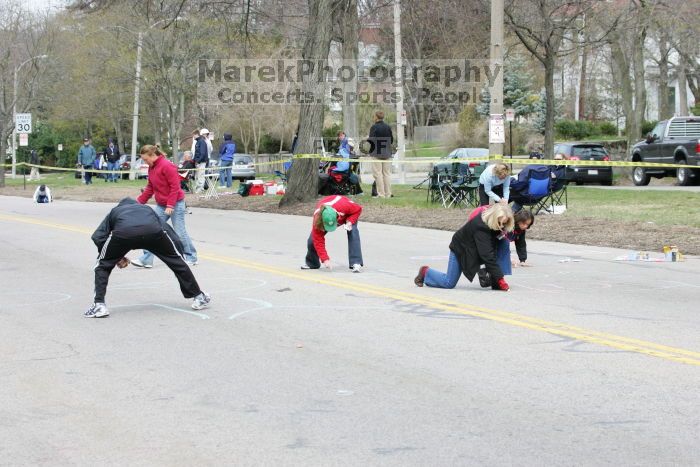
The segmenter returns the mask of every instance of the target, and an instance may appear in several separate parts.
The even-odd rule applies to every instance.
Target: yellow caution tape
[[[364,156],[357,158],[346,158],[335,156],[324,156],[317,154],[297,154],[288,156],[280,160],[247,164],[257,167],[282,164],[286,162],[303,159],[314,159],[324,162],[337,162],[344,161],[352,163],[371,163],[422,164],[486,163],[495,161],[515,165],[539,165],[562,166],[593,167],[620,167],[635,168],[633,167],[676,169],[681,168],[700,169],[700,161],[697,165],[683,164],[620,161],[567,160],[515,158],[505,158],[501,155],[491,155],[487,158],[470,158],[466,159],[444,158],[427,158],[379,159],[369,156]],[[55,167],[19,162],[15,167],[34,167],[46,170],[57,171],[104,173],[129,174],[132,170],[111,170]],[[185,169],[189,171],[222,170],[219,166],[214,167]],[[0,167],[10,168],[12,164],[0,164]]]

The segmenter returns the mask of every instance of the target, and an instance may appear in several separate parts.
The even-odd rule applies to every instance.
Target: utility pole
[[[405,165],[402,163],[405,155],[405,142],[404,138],[405,114],[403,103],[404,99],[403,80],[402,54],[401,43],[401,7],[400,0],[394,0],[394,37],[395,59],[395,85],[398,98],[396,107],[397,113],[397,152],[396,161],[398,166],[399,180],[399,184],[405,184]]]
[[[135,168],[136,160],[137,140],[139,120],[139,107],[140,85],[141,62],[142,46],[143,32],[138,32],[137,53],[135,76],[134,105],[133,112],[132,135],[131,147],[130,180],[136,180],[136,175]]]
[[[48,55],[41,55],[29,58],[23,62],[18,66],[14,68],[13,83],[12,117],[13,121],[12,122],[13,126],[11,146],[12,150],[12,165],[11,178],[16,178],[17,147],[16,138],[17,134],[16,115],[16,106],[18,99],[17,95],[18,93],[18,74],[20,69],[26,64],[38,59],[43,59],[48,57]]]
[[[503,118],[503,47],[504,25],[504,0],[492,0],[491,5],[490,64],[493,70],[498,70],[495,77],[494,84],[490,91],[490,114],[495,115],[499,115]],[[503,156],[503,143],[493,143],[489,142],[489,152],[490,156],[498,155]]]

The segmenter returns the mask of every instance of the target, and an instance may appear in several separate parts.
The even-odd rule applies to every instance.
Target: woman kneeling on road
[[[347,232],[348,246],[349,268],[356,273],[362,272],[363,263],[359,231],[357,224],[363,207],[343,196],[336,195],[322,198],[318,203],[313,215],[312,230],[307,242],[307,253],[305,263],[300,269],[318,269],[322,266],[331,270],[330,259],[325,247],[325,233],[334,231],[337,227],[342,225]]]
[[[499,239],[505,238],[506,234],[514,229],[514,219],[512,211],[509,206],[498,203],[467,222],[464,226],[455,233],[449,247],[450,251],[447,272],[443,273],[425,266],[421,267],[414,281],[417,286],[421,287],[425,284],[430,287],[451,289],[455,287],[462,273],[471,283],[483,263],[490,276],[493,290],[509,291],[509,285],[505,282],[503,273],[497,262],[496,252]]]

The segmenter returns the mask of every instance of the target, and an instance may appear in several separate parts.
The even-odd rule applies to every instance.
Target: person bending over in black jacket
[[[494,290],[509,291],[509,286],[504,279],[504,275],[497,261],[496,249],[498,240],[504,238],[514,227],[514,217],[510,207],[502,203],[498,203],[469,221],[455,233],[449,247],[450,251],[447,272],[443,273],[423,265],[414,280],[415,284],[420,287],[425,286],[450,289],[455,287],[462,273],[471,283],[483,263],[491,279],[491,286]]]
[[[162,221],[149,206],[139,204],[134,199],[125,198],[108,214],[93,234],[92,239],[99,251],[95,272],[95,296],[93,305],[84,313],[85,317],[92,318],[107,317],[109,313],[104,300],[110,274],[115,267],[124,268],[130,263],[125,256],[130,250],[145,249],[150,251],[165,263],[175,274],[184,298],[194,298],[191,307],[196,310],[206,308],[210,303],[210,296],[200,288],[192,272],[182,256],[183,249],[180,239],[170,225]]]

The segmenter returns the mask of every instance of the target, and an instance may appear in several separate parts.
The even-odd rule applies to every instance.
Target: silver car
[[[253,156],[246,154],[235,154],[234,157],[232,167],[232,179],[237,179],[241,181],[252,180],[256,178],[256,171]]]

